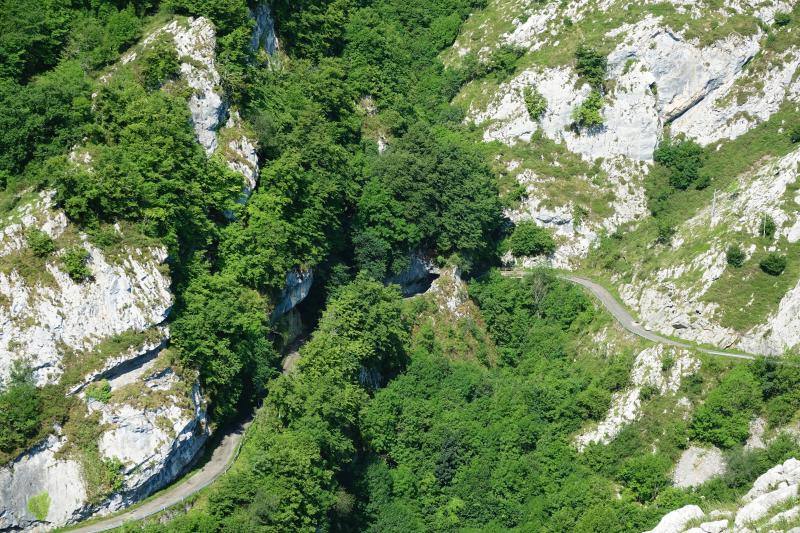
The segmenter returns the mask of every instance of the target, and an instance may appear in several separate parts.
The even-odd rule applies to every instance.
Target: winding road
[[[119,527],[128,522],[144,519],[177,504],[208,486],[227,471],[237,455],[248,422],[233,429],[224,436],[207,463],[195,473],[129,511],[69,530],[72,533],[95,533]],[[608,290],[590,279],[570,274],[559,274],[560,278],[584,287],[597,299],[623,328],[633,334],[650,341],[676,347],[693,349],[707,354],[745,360],[755,360],[755,355],[710,349],[668,338],[643,328]],[[290,372],[297,353],[292,353],[285,359],[284,372]],[[506,270],[501,273],[509,277],[523,277],[527,271],[521,270]]]
[[[680,341],[663,336],[646,329],[639,324],[613,295],[601,285],[589,279],[571,274],[559,274],[558,277],[584,287],[598,300],[622,327],[633,334],[656,343],[682,348],[692,349],[707,354],[737,359],[750,360],[757,359],[754,355],[705,348],[685,342]],[[513,277],[521,277],[528,271],[520,270],[509,270],[501,272],[504,276]]]

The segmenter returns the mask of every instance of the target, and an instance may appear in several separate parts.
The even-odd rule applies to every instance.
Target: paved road
[[[181,502],[186,498],[206,487],[227,471],[236,455],[242,438],[249,422],[237,426],[225,434],[209,460],[201,469],[177,484],[164,490],[154,498],[127,512],[70,530],[70,533],[94,533],[120,527],[125,523],[143,519]]]
[[[560,278],[582,286],[589,290],[612,315],[622,327],[633,334],[654,342],[677,347],[693,349],[708,354],[753,361],[756,357],[752,355],[704,348],[691,344],[668,338],[643,328],[607,289],[589,279],[569,274],[559,274]],[[504,276],[517,277],[523,276],[526,272],[517,270],[502,271]]]

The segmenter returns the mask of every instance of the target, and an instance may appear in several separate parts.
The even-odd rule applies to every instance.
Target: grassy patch
[[[37,520],[41,522],[45,521],[49,512],[51,501],[49,494],[45,491],[30,498],[27,503],[27,509]]]
[[[62,346],[64,371],[60,383],[70,385],[80,382],[86,374],[100,369],[108,358],[119,355],[130,349],[140,347],[149,342],[154,342],[164,337],[163,333],[157,328],[152,328],[142,332],[130,330],[105,339],[92,349],[85,352],[78,352]]]
[[[752,257],[739,269],[727,268],[722,276],[712,284],[708,292],[704,295],[703,300],[719,303],[721,312],[719,318],[721,325],[740,331],[744,331],[764,321],[773,312],[778,308],[778,304],[788,291],[792,289],[800,278],[800,245],[783,243],[781,247],[789,258],[786,270],[780,276],[772,276],[763,272],[759,266],[759,262],[767,253],[763,248],[756,251]]]
[[[111,388],[109,382],[106,380],[101,380],[91,384],[86,387],[86,398],[98,401],[102,403],[108,403],[111,397]]]
[[[56,454],[61,457],[69,457],[75,460],[80,464],[87,495],[87,502],[91,504],[98,503],[111,493],[120,489],[122,485],[122,463],[117,459],[108,459],[103,457],[99,450],[98,443],[102,433],[110,427],[106,424],[102,424],[99,413],[88,414],[84,402],[75,402],[69,414],[69,418],[63,427],[63,432],[66,439],[66,445]]]
[[[499,188],[502,196],[513,194],[518,196],[523,193],[517,180],[517,175],[526,170],[535,173],[542,181],[541,189],[546,191],[541,204],[550,208],[569,204],[571,202],[588,213],[589,219],[602,219],[613,214],[612,204],[615,198],[613,190],[606,187],[607,175],[598,162],[594,164],[587,163],[578,155],[569,151],[564,144],[557,143],[543,136],[540,129],[532,135],[530,142],[519,142],[511,147],[497,141],[487,144],[487,159],[493,161],[499,177]],[[510,161],[518,162],[520,166],[512,171],[507,170]]]

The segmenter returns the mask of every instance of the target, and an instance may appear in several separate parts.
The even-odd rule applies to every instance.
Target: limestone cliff
[[[772,251],[793,256],[800,234],[800,203],[795,193],[798,183],[798,150],[774,156],[767,136],[785,136],[800,105],[800,49],[794,36],[798,28],[774,26],[775,13],[792,11],[795,1],[735,2],[720,6],[711,2],[672,2],[655,11],[647,1],[638,5],[612,0],[523,4],[506,0],[495,0],[486,14],[474,14],[444,59],[458,66],[470,53],[487,62],[500,46],[514,46],[522,53],[516,72],[500,84],[489,78],[472,81],[454,100],[468,108],[467,122],[480,126],[484,141],[503,143],[496,160],[502,172],[515,180],[526,194],[506,212],[511,221],[530,220],[553,231],[559,248],[544,261],[558,268],[597,268],[588,257],[604,235],[637,241],[621,248],[627,270],[605,272],[625,301],[654,330],[708,344],[734,347],[755,353],[780,354],[799,345],[797,315],[800,304],[800,276],[793,270],[783,275],[769,306],[759,306],[759,287],[726,264],[725,251],[731,243],[741,243],[750,259]],[[705,202],[690,219],[681,222],[669,247],[643,243],[642,222],[650,217],[644,188],[656,147],[667,135],[695,140],[710,152],[738,158],[737,150],[746,151],[754,163],[736,175],[723,175],[720,186],[712,181]],[[596,34],[592,42],[602,42],[608,67],[603,89],[602,125],[585,128],[576,127],[573,114],[594,89],[577,73],[574,58],[562,52],[565,41],[574,46],[589,31]],[[777,235],[769,242],[756,240],[759,221],[767,215],[777,223]],[[533,89],[544,98],[545,108],[540,116],[530,116],[525,97]],[[723,285],[735,282],[752,300],[728,297]],[[543,259],[508,256],[504,260],[524,265],[540,263]],[[759,310],[742,319],[754,301]]]
[[[208,434],[203,400],[194,375],[175,366],[164,349],[169,330],[162,325],[172,304],[169,277],[165,268],[166,250],[156,243],[134,246],[123,244],[132,236],[116,227],[121,244],[103,251],[67,220],[63,212],[53,206],[52,193],[32,194],[7,216],[3,226],[0,283],[0,379],[5,381],[15,360],[31,366],[37,385],[58,384],[75,402],[69,405],[69,423],[64,427],[54,427],[51,435],[0,469],[0,529],[28,528],[36,524],[63,525],[99,512],[109,512],[136,501],[174,479],[193,458]],[[26,261],[32,261],[27,236],[34,229],[45,232],[53,240],[55,251],[40,260],[45,268],[26,268]],[[62,261],[66,249],[81,247],[88,252],[87,266],[91,274],[88,279],[72,280]],[[46,515],[37,517],[31,511],[30,500],[45,495],[49,503]],[[111,490],[98,484],[95,469],[100,468],[116,479]],[[90,430],[97,442],[84,442],[79,429]]]

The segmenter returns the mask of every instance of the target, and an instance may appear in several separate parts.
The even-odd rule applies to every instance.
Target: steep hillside
[[[214,427],[206,413],[208,400],[198,380],[198,372],[168,349],[170,329],[167,323],[174,300],[167,248],[138,224],[124,221],[82,227],[64,213],[64,189],[13,194],[11,210],[3,216],[0,246],[0,381],[11,394],[21,394],[39,410],[34,426],[18,435],[3,435],[0,477],[0,529],[26,529],[38,524],[63,525],[126,507],[174,480],[193,462]],[[223,96],[216,64],[216,31],[209,19],[181,17],[155,28],[99,76],[93,96],[96,116],[102,116],[109,96],[103,90],[132,74],[147,77],[156,56],[169,63],[171,55],[178,70],[167,84],[158,79],[155,88],[169,94],[185,95],[197,143],[209,158],[220,159],[239,177],[239,202],[244,204],[258,181],[258,156],[247,126]],[[70,150],[66,172],[92,175],[96,165],[107,168],[106,148],[91,136]],[[288,312],[307,295],[310,284],[289,271],[284,295],[277,300],[276,318]],[[274,32],[268,8],[263,4],[252,15],[255,21],[251,45],[256,51],[265,45],[274,52]]]
[[[47,530],[122,511],[87,528],[136,517],[127,531],[371,531],[714,532],[783,531],[800,526],[800,4],[795,1],[461,0],[181,0],[83,1],[0,0],[0,300],[0,531]],[[124,511],[189,472],[207,455],[203,474]],[[219,434],[227,435],[216,454],[207,454]]]
[[[530,4],[496,1],[467,21],[453,48],[443,56],[453,65],[484,64],[478,75],[454,100],[468,107],[468,121],[478,125],[495,158],[513,204],[508,213],[513,221],[530,220],[553,230],[559,245],[549,262],[558,268],[585,269],[609,281],[646,325],[663,333],[718,346],[730,346],[754,353],[779,354],[799,344],[796,322],[800,273],[797,268],[798,206],[796,195],[800,149],[791,139],[800,118],[800,49],[797,44],[798,14],[793,2],[723,3],[536,2]],[[664,164],[653,161],[654,153],[668,138],[693,140],[701,146],[702,180],[687,186],[663,185]],[[786,270],[777,277],[762,272],[757,264],[770,253],[788,256]],[[746,252],[741,268],[726,263],[726,251],[734,245]],[[596,122],[586,125],[575,117],[588,103],[597,106]],[[770,219],[776,224],[770,235],[758,235],[763,220]],[[544,99],[533,116],[530,105],[534,94]],[[601,72],[590,73],[592,57]],[[521,257],[516,260],[528,265],[532,260]]]
[[[193,457],[208,435],[204,401],[199,393],[195,375],[178,367],[164,349],[169,333],[164,324],[173,300],[165,267],[166,251],[162,245],[118,226],[107,228],[113,244],[98,245],[75,227],[53,203],[53,192],[28,195],[4,220],[1,286],[3,326],[1,360],[4,383],[31,380],[41,391],[36,399],[40,409],[41,427],[28,441],[17,441],[17,449],[31,447],[15,458],[12,449],[3,449],[5,462],[11,461],[0,470],[2,528],[22,528],[42,520],[56,525],[78,520],[98,510],[114,510],[139,499],[175,477]],[[49,502],[42,514],[32,513],[29,502],[37,497]]]

